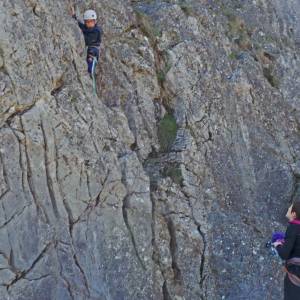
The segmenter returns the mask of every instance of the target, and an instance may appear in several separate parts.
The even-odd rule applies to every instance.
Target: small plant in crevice
[[[234,51],[232,52],[228,55],[228,57],[231,61],[232,60],[238,59],[238,53]]]
[[[171,165],[167,166],[163,169],[162,174],[165,177],[170,177],[173,181],[175,183],[181,186],[183,185],[183,177],[182,172],[180,168],[180,165],[176,164],[177,165]]]
[[[194,10],[193,6],[185,1],[184,2],[183,0],[178,3],[178,4],[181,9],[185,14],[187,16],[192,16],[194,11]]]
[[[167,51],[161,51],[163,52],[158,52],[158,58],[159,62],[156,67],[156,69],[157,79],[160,86],[163,86],[164,81],[165,83],[167,73],[169,72],[172,67],[172,63],[170,61],[169,55]]]
[[[160,150],[163,152],[167,152],[171,147],[176,138],[178,127],[176,121],[176,120],[173,115],[172,115],[168,113],[160,120],[158,127],[158,137],[160,145]]]
[[[249,50],[252,48],[251,33],[252,35],[251,30],[249,30],[246,26],[245,21],[241,18],[239,16],[235,15],[233,10],[226,8],[224,8],[223,13],[228,19],[228,29],[227,34],[229,38],[243,50]]]
[[[166,75],[162,70],[158,70],[157,73],[157,79],[159,84],[162,85],[164,83],[166,76]]]
[[[72,96],[71,94],[69,99],[71,103],[73,103],[77,102],[77,98],[73,95]]]
[[[233,18],[229,23],[230,32],[231,32],[234,42],[242,49],[244,50],[251,49],[252,45],[250,38],[250,35],[245,26],[245,24],[242,20],[238,18]]]
[[[155,43],[155,40],[159,37],[161,37],[162,33],[161,29],[155,24],[151,18],[151,17],[141,10],[137,8],[135,8],[134,11],[135,12],[138,23],[139,26],[144,35],[148,37],[152,43]]]
[[[157,71],[157,78],[160,85],[161,85],[165,82],[167,73],[168,73],[172,66],[170,63],[167,63],[164,67],[164,68]]]
[[[273,86],[275,88],[279,88],[279,82],[280,84],[278,77],[275,75],[272,67],[264,67],[263,70],[263,74],[266,79],[267,79],[271,86]]]
[[[274,54],[270,53],[263,49],[259,48],[252,54],[253,58],[261,65],[263,73],[263,76],[267,79],[271,86],[275,88],[279,88],[280,82],[278,75],[276,73],[276,57]]]

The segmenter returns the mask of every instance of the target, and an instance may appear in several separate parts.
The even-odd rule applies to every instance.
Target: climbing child
[[[74,7],[71,7],[71,13],[73,18],[77,21],[80,28],[84,36],[85,42],[87,49],[87,56],[88,72],[92,77],[94,74],[94,70],[95,66],[99,59],[100,47],[101,42],[102,30],[97,24],[97,13],[93,10],[89,10],[85,11],[83,17],[84,23],[80,22],[77,18]]]
[[[277,240],[274,244],[279,255],[282,259],[286,260],[285,266],[286,274],[284,282],[284,300],[300,300],[300,201],[297,201],[290,206],[286,215],[289,220],[289,224],[286,230],[284,241]]]

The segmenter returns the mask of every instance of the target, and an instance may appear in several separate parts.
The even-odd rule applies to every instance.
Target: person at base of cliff
[[[284,281],[284,300],[300,300],[300,201],[297,201],[290,206],[286,215],[289,220],[289,224],[286,230],[284,243],[283,241],[276,241],[274,244],[279,255],[283,260],[286,260],[285,264],[285,268],[286,274]]]
[[[87,49],[87,59],[86,57],[88,68],[88,72],[91,76],[93,70],[94,62],[94,58],[96,58],[98,63],[99,58],[102,33],[102,29],[97,23],[97,13],[93,10],[89,10],[85,11],[83,17],[84,23],[78,20],[75,11],[74,7],[71,7],[71,14],[73,18],[77,21],[78,25],[82,32],[84,36],[85,42]]]

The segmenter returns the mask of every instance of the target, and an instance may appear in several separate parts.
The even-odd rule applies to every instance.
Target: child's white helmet
[[[97,15],[95,11],[93,10],[88,10],[84,12],[83,19],[86,20],[95,20],[97,19]]]

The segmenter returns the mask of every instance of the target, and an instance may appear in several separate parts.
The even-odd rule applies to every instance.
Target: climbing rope
[[[96,90],[96,78],[95,73],[97,62],[98,62],[96,57],[93,57],[92,72],[91,72],[93,83],[93,93],[95,97],[97,95]]]

